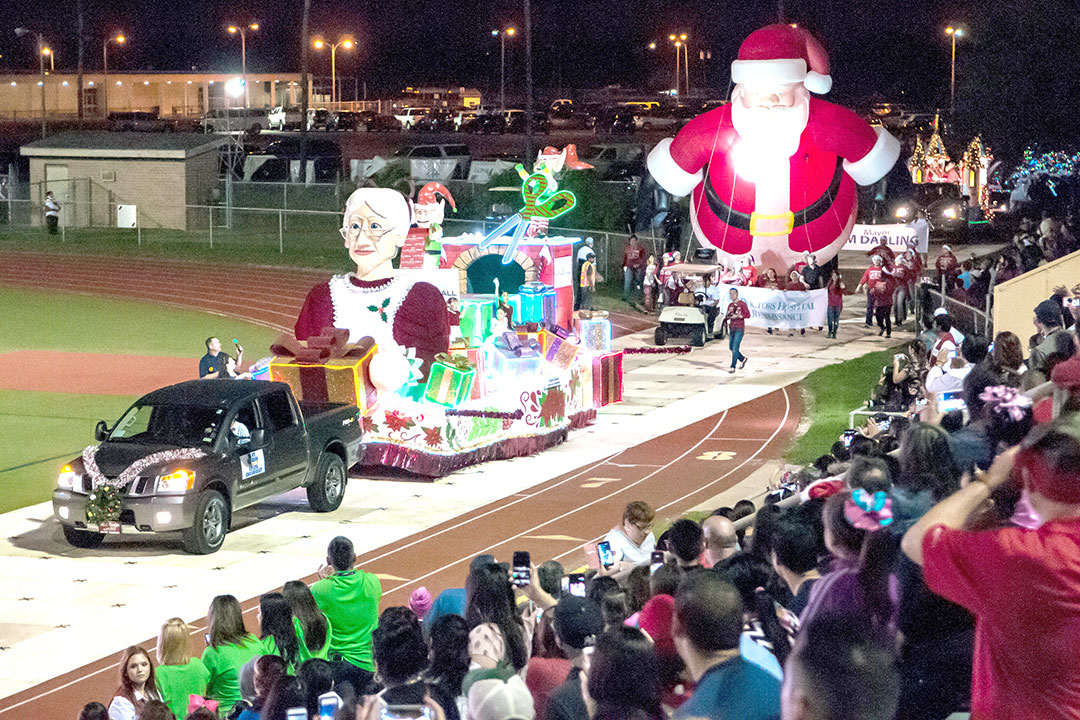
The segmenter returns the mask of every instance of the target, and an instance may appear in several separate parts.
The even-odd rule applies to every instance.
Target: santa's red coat
[[[790,209],[794,215],[794,227],[788,237],[770,238],[769,248],[756,247],[748,225],[755,208],[755,184],[736,173],[734,149],[740,139],[732,121],[730,104],[703,114],[690,121],[669,145],[662,142],[649,156],[649,169],[662,187],[679,196],[691,189],[693,225],[700,240],[712,244],[731,257],[753,254],[758,264],[786,268],[805,251],[816,253],[821,264],[837,253],[849,233],[857,207],[856,182],[869,185],[887,174],[899,153],[899,143],[880,128],[875,129],[851,111],[812,96],[809,101],[809,117],[796,152],[790,158]]]

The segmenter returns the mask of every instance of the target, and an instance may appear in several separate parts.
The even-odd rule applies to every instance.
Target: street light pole
[[[491,35],[500,37],[500,110],[505,116],[505,51],[506,47],[505,42],[507,36],[513,37],[517,31],[514,27],[510,27],[501,31],[497,30],[492,30]]]
[[[950,119],[954,115],[955,105],[955,72],[956,50],[956,38],[965,36],[962,28],[955,28],[950,26],[946,28],[945,33],[951,36],[951,60],[950,83]]]
[[[337,94],[336,77],[336,50],[339,46],[346,50],[350,50],[355,46],[355,42],[350,36],[342,36],[337,43],[328,43],[318,36],[314,41],[313,45],[316,50],[320,50],[327,46],[330,46],[331,56],[331,107],[335,107]]]
[[[259,23],[249,23],[246,27],[242,25],[230,25],[227,29],[230,34],[239,34],[241,39],[242,59],[242,76],[244,91],[244,108],[249,107],[250,101],[250,95],[246,78],[246,30],[249,29],[257,31],[259,28]]]
[[[47,133],[46,118],[46,106],[45,73],[44,60],[46,48],[42,34],[33,32],[25,27],[19,27],[15,29],[16,37],[22,37],[28,35],[35,35],[37,43],[37,52],[39,59],[39,65],[40,79],[39,84],[41,88],[41,131],[42,139],[44,139]]]
[[[107,51],[109,42],[116,42],[119,46],[126,42],[126,38],[123,34],[119,34],[114,37],[108,37],[104,39],[103,46],[103,71],[104,75],[103,90],[103,96],[104,118],[108,119],[108,111],[109,107],[108,98],[109,85],[108,80],[108,72]]]

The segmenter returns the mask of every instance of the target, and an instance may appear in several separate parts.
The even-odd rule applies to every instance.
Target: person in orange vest
[[[590,252],[582,266],[580,280],[580,309],[585,310],[593,310],[593,297],[595,292],[596,284],[604,279],[596,272],[596,258],[595,254]]]

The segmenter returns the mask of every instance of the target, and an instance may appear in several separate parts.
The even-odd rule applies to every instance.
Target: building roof
[[[191,133],[131,132],[99,132],[63,132],[25,145],[20,148],[21,155],[31,157],[164,159],[182,160],[212,151],[227,143],[228,139],[220,135]]]

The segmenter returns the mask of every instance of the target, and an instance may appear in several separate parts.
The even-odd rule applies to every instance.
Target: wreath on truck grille
[[[82,455],[84,471],[91,479],[92,487],[86,506],[87,522],[98,524],[116,522],[120,519],[123,491],[135,481],[144,470],[155,465],[177,461],[197,459],[206,456],[206,452],[199,448],[188,448],[161,451],[141,458],[132,463],[114,481],[108,478],[100,471],[95,458],[100,446],[92,445],[84,449]]]

